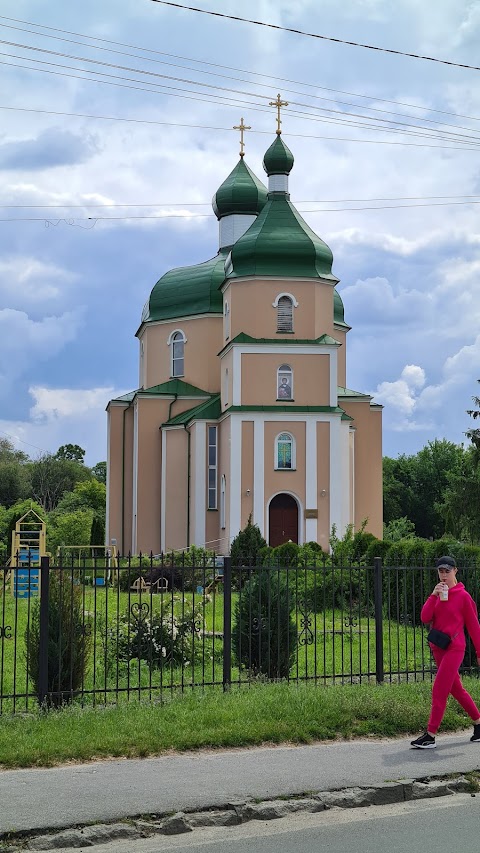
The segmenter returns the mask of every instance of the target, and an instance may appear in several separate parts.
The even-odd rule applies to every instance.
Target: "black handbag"
[[[431,628],[427,636],[427,641],[433,644],[442,649],[447,649],[453,639],[446,633],[434,628]]]

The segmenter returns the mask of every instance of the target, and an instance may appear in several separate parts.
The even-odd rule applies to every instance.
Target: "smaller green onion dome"
[[[264,169],[269,176],[279,174],[284,175],[288,175],[293,168],[294,160],[293,154],[283,141],[279,134],[265,153],[263,161],[263,165]]]
[[[256,215],[262,211],[267,199],[267,190],[263,183],[259,180],[241,158],[233,170],[216,192],[212,200],[213,209],[217,219],[233,214],[245,214]]]
[[[338,324],[345,324],[344,315],[344,307],[343,302],[339,293],[334,288],[334,322]]]
[[[227,254],[227,250],[220,250],[215,257],[205,262],[188,267],[178,268],[169,271],[163,275],[153,288],[143,310],[141,324],[161,320],[168,320],[209,313],[223,314],[223,298],[219,288],[225,277],[224,267]]]

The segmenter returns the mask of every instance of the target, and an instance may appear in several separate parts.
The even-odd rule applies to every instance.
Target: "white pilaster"
[[[341,422],[340,417],[336,418],[332,418],[330,425],[330,485],[329,489],[330,493],[330,526],[335,524],[337,531],[337,535],[342,536],[344,532],[342,516],[342,473],[341,454],[342,450],[341,441]]]
[[[264,420],[256,416],[254,420],[254,458],[253,462],[254,466],[253,499],[253,521],[259,528],[264,537],[265,525],[264,490]]]
[[[337,350],[335,349],[329,354],[330,378],[330,406],[335,407],[338,405],[338,393],[337,389],[338,383],[338,359]]]
[[[312,417],[306,420],[306,451],[305,484],[306,508],[313,509],[317,509],[318,504],[317,487],[317,447],[316,422]],[[318,520],[314,518],[312,519],[305,519],[305,541],[317,541]]]
[[[161,437],[162,442],[161,459],[161,550],[164,554],[166,547],[166,495],[167,491],[166,487],[167,479],[167,431],[162,428]]]
[[[196,422],[194,429],[194,460],[192,460],[191,470],[194,475],[191,499],[193,506],[193,541],[195,545],[202,547],[205,545],[206,537],[206,422]]]
[[[242,382],[241,373],[241,361],[242,355],[240,349],[234,346],[232,356],[233,363],[232,368],[233,377],[232,378],[232,404],[236,406],[241,406],[241,386]]]
[[[137,517],[138,495],[138,400],[134,405],[133,432],[133,474],[132,517],[132,553],[137,554]]]
[[[242,422],[240,418],[232,415],[230,423],[230,484],[229,521],[229,531],[231,539],[237,535],[241,528],[241,471],[242,449]]]
[[[110,411],[107,411],[107,449],[106,472],[106,514],[105,537],[105,544],[110,545],[110,454],[110,441],[111,419]],[[118,533],[115,534],[118,538],[119,547],[121,547],[121,541]],[[122,446],[122,454],[124,454],[124,449]]]

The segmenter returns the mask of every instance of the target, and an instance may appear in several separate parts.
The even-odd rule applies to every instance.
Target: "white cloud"
[[[408,416],[413,414],[417,403],[417,391],[422,388],[425,383],[425,373],[423,369],[416,365],[406,365],[402,371],[400,378],[398,380],[391,382],[386,381],[379,384],[374,394],[375,402],[388,406],[398,411],[401,415]]]
[[[56,389],[39,386],[33,386],[28,389],[35,402],[30,411],[30,415],[34,421],[56,421],[60,419],[66,419],[90,416],[92,412],[104,411],[107,403],[114,395],[114,387],[106,387],[83,390],[69,389]]]
[[[42,307],[47,303],[64,302],[66,293],[70,290],[69,285],[76,280],[78,276],[54,263],[46,263],[33,257],[17,256],[12,256],[0,260],[0,298],[12,308]]]

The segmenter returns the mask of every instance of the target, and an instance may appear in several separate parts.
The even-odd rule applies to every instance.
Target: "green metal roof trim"
[[[141,323],[147,322],[174,319],[192,315],[199,315],[207,313],[223,314],[223,300],[219,287],[225,278],[224,265],[229,249],[223,249],[213,258],[203,263],[187,267],[176,268],[166,273],[154,286],[143,310]]]
[[[294,158],[292,153],[279,134],[277,137],[265,153],[263,160],[263,168],[269,176],[279,174],[288,175],[292,169],[294,164]]]
[[[259,406],[251,405],[245,405],[241,406],[231,406],[223,411],[223,414],[228,414],[234,412],[270,412],[311,413],[326,413],[347,415],[341,407],[319,406],[288,406],[282,405],[278,406],[270,405]]]
[[[198,397],[211,398],[210,393],[179,379],[172,379],[164,383],[145,389],[140,389],[134,393],[143,395],[160,396],[165,395],[169,396],[190,397]]]
[[[338,347],[342,345],[329,335],[325,334],[315,339],[279,338],[255,338],[245,333],[240,333],[226,344],[218,354],[219,355],[232,344],[265,345],[274,345],[289,346],[293,347],[297,345],[332,346]]]
[[[137,393],[137,391],[135,390],[124,395],[113,399],[108,402],[126,402],[128,403],[132,401]]]
[[[320,278],[337,281],[332,272],[333,255],[329,247],[313,232],[288,199],[285,192],[269,193],[267,204],[247,231],[234,245],[227,259],[225,270],[227,279],[250,276],[273,276],[281,278]]]
[[[215,214],[219,220],[224,216],[234,214],[246,214],[257,215],[263,208],[267,200],[267,188],[255,175],[241,158],[238,163],[213,196],[212,205]]]
[[[173,426],[186,424],[196,419],[209,420],[218,420],[221,413],[220,393],[206,401],[170,419],[162,426]]]
[[[351,390],[346,388],[342,386],[337,386],[337,397],[343,397],[364,399],[371,400],[371,395],[356,391]]]

